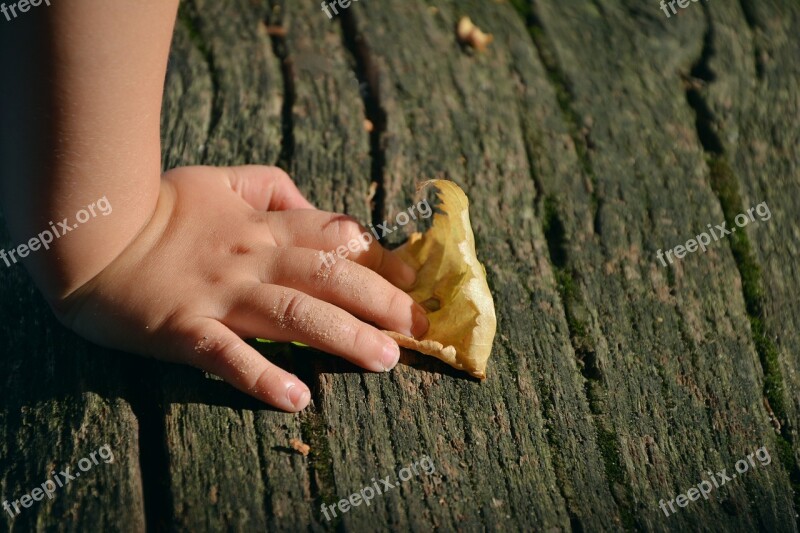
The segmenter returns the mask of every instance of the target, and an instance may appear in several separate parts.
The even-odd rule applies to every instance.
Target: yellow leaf
[[[417,270],[417,281],[409,295],[427,310],[431,328],[421,339],[415,339],[393,332],[386,332],[400,345],[437,358],[480,379],[486,378],[486,368],[496,330],[496,320],[493,300],[486,279],[485,269],[477,259],[474,238],[469,219],[467,196],[455,183],[445,180],[430,180],[420,185],[420,193],[433,186],[440,201],[430,229],[424,234],[414,233],[406,244],[396,250],[401,259]]]

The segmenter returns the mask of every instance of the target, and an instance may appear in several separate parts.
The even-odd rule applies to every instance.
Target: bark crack
[[[265,23],[268,28],[273,53],[280,62],[280,68],[283,85],[283,100],[281,114],[282,129],[281,150],[276,164],[289,172],[294,158],[295,145],[294,128],[294,108],[296,101],[296,94],[295,83],[296,75],[293,61],[290,54],[286,38],[287,29],[283,23],[282,16],[284,10],[277,7],[272,9]]]
[[[752,33],[754,61],[756,72],[756,76],[759,81],[763,80],[765,73],[765,65],[764,56],[756,41],[756,34],[761,28],[755,13],[755,9],[750,0],[739,0],[745,20]]]
[[[182,3],[179,9],[178,19],[187,29],[192,43],[200,53],[207,66],[212,89],[211,109],[201,161],[208,163],[209,144],[213,133],[217,128],[223,114],[220,82],[215,63],[213,51],[205,41],[196,23],[198,19],[197,7],[192,0]]]
[[[780,459],[789,476],[794,492],[793,501],[795,512],[800,508],[800,470],[794,452],[793,431],[786,410],[787,397],[779,361],[779,352],[768,331],[764,319],[766,300],[764,285],[760,266],[745,231],[740,231],[729,236],[728,240],[741,281],[743,297],[751,329],[752,340],[759,358],[764,376],[763,392],[766,414],[773,422]],[[686,93],[687,101],[695,112],[698,136],[707,156],[710,186],[718,199],[728,226],[735,227],[735,216],[742,212],[744,205],[740,195],[737,176],[729,162],[720,137],[716,132],[717,121],[698,84],[689,84]],[[702,53],[692,68],[692,75],[708,82],[714,82],[714,77],[709,64],[714,56],[714,27],[708,6],[703,5],[707,26]]]
[[[361,96],[363,100],[366,117],[372,124],[370,135],[371,179],[376,185],[371,216],[373,225],[382,223],[385,218],[386,178],[385,174],[386,158],[384,139],[387,129],[387,114],[381,103],[380,80],[378,70],[374,60],[359,28],[352,9],[347,9],[339,18],[341,22],[343,43],[355,62],[354,71],[362,89]]]
[[[130,388],[127,395],[129,404],[138,424],[139,468],[141,473],[145,521],[147,531],[169,531],[174,521],[174,505],[170,482],[170,469],[166,435],[166,415],[163,408],[163,394],[158,384],[153,383],[151,376],[160,374],[149,361],[144,367],[138,369],[136,382]]]
[[[310,516],[316,523],[320,516],[320,505],[336,502],[335,481],[331,451],[321,407],[323,400],[320,383],[321,365],[317,362],[308,366],[295,366],[295,372],[300,379],[309,385],[311,400],[308,407],[299,415],[300,433],[303,442],[309,444],[311,449],[307,462],[307,473],[309,493],[311,498]],[[297,100],[296,85],[296,72],[287,35],[289,28],[285,21],[287,8],[284,0],[271,0],[263,20],[274,55],[279,61],[283,90],[283,100],[281,108],[281,149],[276,164],[290,174],[294,162],[296,145],[294,111]],[[286,344],[284,348],[293,355],[300,349]],[[336,528],[342,518],[336,516],[329,525]]]
[[[627,530],[634,530],[637,526],[633,511],[634,505],[633,493],[624,468],[616,434],[604,411],[604,398],[607,394],[604,376],[598,362],[595,342],[589,331],[590,325],[585,319],[585,302],[575,278],[579,274],[570,266],[567,231],[559,213],[558,199],[554,196],[548,195],[542,199],[539,210],[543,233],[547,242],[549,261],[552,266],[568,329],[571,344],[584,380],[584,390],[597,436],[597,442],[610,492],[617,506],[623,527]],[[594,233],[599,235],[601,227],[600,210],[601,202],[589,152],[592,146],[588,126],[584,125],[573,105],[575,97],[567,78],[557,61],[555,51],[545,35],[545,31],[532,3],[516,0],[515,5],[525,21],[541,62],[547,73],[549,82],[554,90],[562,116],[575,146],[577,158],[584,174],[591,181],[590,196]],[[567,505],[573,530],[582,530],[581,521]],[[533,169],[533,162],[528,153],[529,167]],[[533,182],[538,184],[538,178],[532,173]]]

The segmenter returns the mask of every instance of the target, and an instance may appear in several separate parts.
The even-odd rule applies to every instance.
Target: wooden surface
[[[59,530],[295,531],[352,530],[526,531],[667,530],[797,531],[800,503],[800,181],[800,5],[794,0],[698,1],[667,20],[654,1],[515,0],[361,0],[331,22],[315,1],[184,0],[177,24],[163,104],[164,165],[258,163],[281,164],[316,205],[377,224],[410,206],[417,181],[437,177],[455,180],[470,197],[473,230],[497,308],[498,333],[484,383],[411,352],[391,374],[369,374],[323,353],[280,346],[261,348],[267,357],[296,373],[313,388],[313,405],[299,416],[275,412],[195,370],[108,352],[85,342],[59,326],[21,268],[0,268],[5,370],[0,380],[0,496],[13,500],[106,443],[116,457],[18,516],[0,519],[0,531]],[[764,201],[773,216],[664,268],[655,253],[672,247]],[[772,458],[667,518],[658,505],[735,463],[764,445]],[[320,510],[424,457],[429,456],[436,468],[328,522]],[[457,44],[454,27],[463,14],[496,38],[482,55]],[[311,445],[308,458],[290,449],[292,437]]]

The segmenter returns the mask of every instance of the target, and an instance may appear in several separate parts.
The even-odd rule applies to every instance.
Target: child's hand
[[[283,341],[297,340],[376,371],[392,368],[400,357],[396,343],[367,322],[402,333],[422,334],[428,326],[423,310],[396,286],[413,284],[414,272],[377,244],[325,268],[321,255],[349,242],[363,231],[352,219],[314,210],[282,171],[272,168],[184,168],[169,172],[160,180],[162,95],[178,0],[128,1],[83,0],[70,5],[58,4],[30,16],[30,26],[16,23],[11,33],[1,32],[0,60],[7,68],[0,80],[0,104],[12,105],[0,123],[0,198],[13,240],[21,242],[76,210],[82,202],[106,196],[115,213],[53,243],[49,251],[25,259],[32,276],[67,325],[91,340],[107,346],[191,364],[218,375],[235,386],[276,407],[294,411],[306,407],[310,391],[297,378],[272,365],[239,337],[262,337]]]
[[[280,341],[298,341],[337,355],[372,371],[393,369],[400,355],[396,343],[367,322],[405,334],[422,335],[429,325],[421,307],[396,286],[409,287],[414,281],[414,271],[376,243],[326,268],[318,251],[334,250],[365,231],[350,218],[313,209],[284,172],[276,168],[251,166],[231,168],[196,167],[176,169],[164,175],[155,213],[133,242],[93,279],[54,305],[63,321],[80,334],[105,346],[189,364],[218,375],[234,386],[276,407],[290,411],[302,410],[309,402],[310,391],[297,377],[273,365],[240,338],[260,337]]]

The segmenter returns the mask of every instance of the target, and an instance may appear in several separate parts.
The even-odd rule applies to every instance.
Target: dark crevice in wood
[[[566,266],[567,259],[566,242],[566,230],[557,212],[557,206],[556,199],[552,196],[548,196],[544,201],[543,231],[547,244],[551,263],[557,270],[563,270]]]
[[[311,394],[311,400],[306,409],[299,414],[299,421],[301,440],[310,446],[311,450],[307,458],[307,476],[309,485],[311,512],[312,517],[322,517],[320,508],[322,504],[335,504],[338,500],[335,490],[335,481],[333,469],[333,461],[325,423],[326,418],[322,412],[323,398],[322,387],[320,383],[321,363],[315,362],[311,364],[294,365],[293,370],[298,378],[309,386]],[[303,353],[303,349],[285,343],[280,350],[285,350],[286,359],[295,361],[306,358],[308,354]],[[330,523],[335,525],[339,522],[340,518],[333,518]],[[268,457],[267,453],[261,457]]]
[[[312,402],[301,415],[301,434],[303,442],[309,444],[311,448],[308,458],[309,479],[311,496],[311,517],[320,517],[322,504],[334,504],[340,500],[335,491],[335,480],[332,454],[328,440],[328,434],[325,427],[325,416],[320,412],[321,398],[319,387],[312,387]],[[337,514],[328,524],[333,529],[337,529],[341,520],[341,516]]]
[[[384,413],[388,421],[393,421],[393,414],[397,412],[388,408],[393,404],[396,399],[392,398],[390,391],[387,391],[388,384],[379,384],[380,396],[380,401],[384,408]],[[396,451],[404,448],[403,443],[397,440],[398,429],[392,425],[389,429],[389,438],[391,445],[392,454],[395,460],[395,464],[397,467],[397,456]],[[389,518],[395,513],[391,503],[388,498],[383,498],[383,507]],[[412,519],[409,515],[409,507],[403,506],[402,512],[404,512],[407,523],[413,523]],[[395,378],[390,375],[386,375],[388,379],[394,380]],[[417,442],[424,444],[420,435]],[[366,380],[362,377],[365,386],[366,388]],[[377,458],[377,450],[373,447],[375,453]],[[394,525],[387,523],[387,527]]]
[[[264,486],[263,503],[267,519],[275,517],[275,513],[273,503],[273,497],[272,484],[268,483],[269,473],[268,463],[263,458],[269,457],[270,451],[266,445],[266,439],[260,433],[258,426],[258,418],[255,418],[253,425],[253,432],[256,436],[256,445],[258,450],[257,459],[259,470],[264,480]],[[245,423],[244,418],[241,423]]]
[[[378,71],[369,49],[360,32],[352,9],[345,10],[340,17],[342,28],[343,44],[355,61],[355,73],[362,89],[361,96],[363,100],[367,120],[372,123],[372,129],[370,137],[371,179],[377,185],[373,199],[372,220],[373,225],[382,223],[385,218],[385,199],[386,191],[385,174],[386,156],[383,141],[387,128],[387,115],[381,104]]]
[[[603,200],[597,194],[593,192],[592,196],[594,216],[593,217],[593,230],[596,235],[600,235],[602,226],[601,220],[601,216],[603,204]],[[593,187],[595,186],[593,183]]]
[[[172,530],[174,506],[169,476],[170,470],[166,433],[166,422],[161,388],[151,378],[159,373],[156,363],[146,362],[132,381],[132,385],[127,398],[138,425],[139,463],[142,481],[146,531],[156,532]]]
[[[207,163],[209,142],[222,117],[222,96],[218,74],[215,64],[213,51],[209,47],[196,24],[199,17],[196,6],[193,1],[188,0],[180,4],[178,19],[187,29],[191,41],[203,58],[207,66],[212,89],[211,109],[205,142],[203,147],[202,162]]]
[[[714,28],[709,19],[704,36],[701,55],[693,65],[690,72],[690,79],[686,81],[687,88],[686,93],[686,98],[689,105],[695,112],[695,124],[700,142],[705,152],[717,156],[723,153],[723,145],[715,129],[715,122],[713,113],[701,93],[701,88],[707,83],[715,82],[716,76],[710,67],[710,60],[714,53]]]
[[[311,516],[319,518],[321,504],[336,504],[335,484],[331,453],[323,415],[319,411],[323,401],[320,383],[319,364],[295,368],[296,374],[304,382],[309,385],[311,400],[307,408],[300,416],[300,432],[302,441],[310,446],[311,450],[308,457],[307,470],[311,500]],[[295,135],[294,110],[297,101],[296,84],[296,72],[287,37],[288,27],[284,19],[287,10],[284,0],[272,0],[264,20],[270,40],[273,54],[280,62],[280,69],[283,86],[283,99],[281,111],[281,148],[276,165],[291,173],[294,159],[296,142]],[[335,528],[340,523],[341,517],[334,517],[329,524]],[[297,347],[286,347],[291,352],[297,352]],[[271,507],[271,500],[265,507],[268,511]]]
[[[541,217],[541,212],[542,200],[544,196],[544,187],[534,165],[535,159],[530,141],[524,142],[525,148],[526,158],[528,162],[530,176],[533,184],[535,195],[533,200],[534,206],[537,216]],[[528,126],[522,120],[520,126],[526,139],[532,139],[528,130]],[[513,243],[514,239],[508,239],[508,243]],[[516,250],[516,247],[512,245],[512,249]]]
[[[383,411],[388,423],[391,419],[391,410],[389,406],[391,405],[391,398],[387,398],[385,392],[385,388],[379,384],[378,387],[380,394],[380,403],[383,407]],[[359,383],[364,396],[365,403],[367,404],[370,392],[366,375],[363,374],[359,376]],[[396,450],[395,443],[393,437],[395,433],[395,428],[390,427],[388,433],[391,444],[392,453]],[[383,501],[383,506],[388,517],[393,514],[388,501]],[[379,455],[375,447],[374,440],[371,449],[377,461]]]
[[[529,171],[536,195],[534,206],[539,220],[544,220],[543,231],[550,256],[550,262],[554,267],[554,272],[560,289],[564,288],[560,282],[566,263],[566,238],[564,225],[556,213],[556,202],[553,196],[544,197],[544,188],[534,166],[535,159],[531,146],[537,146],[534,135],[523,121],[521,128],[526,139],[525,148]],[[550,449],[554,451],[552,455],[556,477],[560,480],[559,492],[564,502],[572,531],[580,533],[584,532],[584,526],[579,516],[574,513],[573,506],[581,504],[568,497],[564,489],[565,466],[561,464],[559,450],[560,446],[555,438],[552,421],[558,414],[549,391],[543,390],[540,398],[546,438]],[[507,239],[507,243],[514,256],[518,255],[515,239]],[[502,342],[510,352],[514,351],[510,344]],[[598,226],[598,211],[595,215],[595,227]],[[584,391],[588,394],[588,382],[584,383]],[[599,372],[590,372],[591,375],[598,376]],[[562,302],[565,294],[560,290]],[[514,73],[519,77],[519,72]]]
[[[565,488],[569,483],[567,471],[567,467],[564,463],[560,451],[561,446],[556,436],[557,430],[553,421],[560,416],[555,404],[554,393],[541,383],[540,388],[542,392],[539,396],[544,434],[549,449],[553,451],[551,458],[560,496],[563,500],[572,532],[583,533],[585,527],[579,516],[573,511],[572,506],[580,503],[569,497]],[[516,348],[506,339],[502,337],[500,341],[508,353],[516,353]],[[521,439],[512,423],[511,430],[512,436],[515,441]],[[507,372],[513,375],[515,380],[519,382],[519,374],[509,366]],[[514,241],[509,241],[510,245]]]
[[[739,0],[740,5],[745,19],[751,31],[751,37],[754,41],[753,46],[754,61],[757,79],[763,80],[765,73],[765,67],[762,52],[755,42],[756,34],[761,28],[756,16],[754,7],[750,0]]]
[[[307,458],[307,475],[310,499],[310,515],[322,524],[321,504],[336,504],[340,499],[335,491],[335,480],[332,453],[330,447],[325,415],[322,411],[323,396],[320,378],[323,363],[316,361],[312,362],[308,358],[308,350],[286,343],[278,343],[270,354],[283,362],[306,360],[309,364],[292,364],[292,370],[299,379],[308,385],[311,393],[311,402],[299,415],[299,429],[302,442],[310,445],[310,452]],[[265,483],[266,496],[268,500],[264,508],[269,512],[274,505],[268,488],[276,483]],[[263,449],[259,443],[260,460],[270,456],[269,450]],[[340,518],[332,518],[331,522],[323,522],[334,526],[339,523]],[[266,479],[267,464],[261,467]],[[267,516],[274,517],[274,513]],[[315,523],[315,530],[319,529]]]
[[[575,99],[571,84],[558,63],[555,50],[547,38],[541,21],[532,2],[530,4],[522,0],[515,0],[514,3],[524,19],[541,63],[545,69],[550,83],[554,90],[562,117],[567,126],[575,147],[578,159],[585,174],[591,181],[592,207],[597,208],[596,185],[596,177],[594,173],[589,152],[593,145],[590,135],[590,130],[588,126],[584,125],[581,116],[575,111],[573,103]]]
[[[545,69],[550,83],[554,90],[562,116],[573,142],[580,166],[588,180],[589,184],[588,188],[590,193],[593,225],[593,231],[599,235],[601,228],[601,219],[600,215],[602,202],[598,193],[598,182],[591,163],[590,151],[594,145],[591,139],[591,131],[589,125],[584,123],[581,117],[575,110],[573,104],[575,99],[571,84],[557,61],[555,50],[546,36],[544,29],[533,2],[528,3],[522,0],[515,0],[514,4],[525,20],[535,48],[541,63]]]
[[[471,403],[464,399],[465,392],[463,388],[459,393],[459,414],[462,425],[462,433],[464,437],[464,449],[471,449],[481,445],[469,437],[470,433],[468,429],[470,427],[468,410]],[[489,527],[486,522],[486,517],[481,506],[475,506],[480,518],[481,529],[487,531]],[[467,477],[471,494],[480,494],[475,485],[476,481],[475,475]]]
[[[710,59],[715,53],[714,49],[715,31],[713,24],[709,21],[703,36],[703,46],[701,55],[698,59],[692,66],[690,73],[692,77],[708,82],[712,82],[716,80],[716,75],[710,67]]]
[[[599,0],[591,0],[591,2],[595,7],[598,11],[602,18],[606,19],[606,15],[604,7],[601,1]]]
[[[296,101],[295,81],[296,77],[293,63],[286,40],[285,29],[282,18],[283,9],[273,9],[265,23],[267,27],[273,29],[269,32],[273,53],[280,62],[280,68],[283,85],[283,99],[281,115],[282,125],[282,131],[281,150],[276,165],[291,173],[291,166],[293,161],[295,148],[294,125],[294,108]]]
[[[764,375],[763,393],[767,417],[776,421],[776,442],[781,462],[788,473],[794,492],[793,501],[795,512],[800,509],[800,469],[794,452],[793,429],[790,425],[786,405],[787,399],[779,359],[779,352],[767,330],[764,318],[766,300],[761,269],[745,231],[737,231],[727,237],[741,281],[744,302],[751,329],[752,338]],[[720,138],[715,132],[716,119],[697,86],[689,86],[686,96],[688,103],[695,110],[698,136],[707,154],[710,186],[718,199],[728,227],[736,228],[735,217],[745,210],[739,190],[737,177],[729,163]],[[702,54],[691,71],[710,72],[709,64],[714,53],[713,42],[713,23],[708,6],[704,6],[707,28]]]
[[[548,249],[568,327],[570,339],[584,382],[584,390],[595,427],[599,449],[604,463],[604,468],[610,491],[620,511],[623,527],[627,530],[634,530],[636,525],[633,513],[633,498],[630,483],[623,468],[616,434],[607,421],[604,406],[608,393],[603,372],[598,363],[596,349],[589,331],[590,325],[582,318],[583,297],[580,293],[575,277],[568,265],[565,228],[558,213],[558,205],[553,197],[548,197],[545,201],[545,214],[542,222],[543,230],[548,245]],[[578,521],[570,512],[572,522]]]
[[[596,432],[598,446],[604,465],[604,469],[610,492],[619,510],[622,525],[628,532],[637,528],[634,512],[633,491],[622,464],[617,435],[607,422],[603,410],[604,398],[607,394],[602,371],[598,364],[596,351],[588,329],[589,325],[580,317],[586,314],[575,310],[583,307],[583,298],[579,293],[574,273],[569,267],[566,230],[558,212],[558,201],[553,195],[544,199],[542,226],[564,311],[570,338],[584,382],[584,389]],[[600,230],[600,200],[597,190],[597,181],[592,167],[589,151],[591,144],[587,127],[581,127],[582,121],[573,106],[574,96],[569,83],[558,63],[554,49],[546,37],[544,29],[533,3],[522,0],[515,0],[514,4],[525,20],[540,60],[546,71],[557,98],[558,104],[575,146],[578,159],[584,173],[591,181],[591,198],[593,226],[596,233]],[[567,505],[573,530],[582,530],[582,523]],[[529,167],[534,162],[529,158]]]

